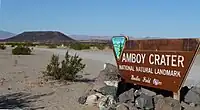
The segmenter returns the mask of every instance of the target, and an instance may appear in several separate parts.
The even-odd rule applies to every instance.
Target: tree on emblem
[[[119,46],[119,53],[118,57],[120,57],[122,50],[122,43],[120,41]]]

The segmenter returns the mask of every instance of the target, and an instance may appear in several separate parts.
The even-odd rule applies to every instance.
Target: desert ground
[[[18,107],[24,109],[30,108],[33,109],[56,110],[90,110],[84,106],[79,104],[77,100],[90,87],[92,82],[94,78],[98,76],[99,73],[103,68],[104,63],[110,63],[115,64],[115,60],[112,51],[81,51],[69,50],[69,53],[72,55],[76,53],[83,58],[83,62],[87,65],[83,72],[79,74],[88,80],[79,80],[75,82],[71,82],[63,83],[56,81],[50,80],[46,82],[42,76],[42,71],[44,71],[46,66],[49,62],[52,55],[57,54],[63,59],[67,49],[52,49],[38,48],[34,48],[33,53],[35,55],[13,56],[11,53],[11,48],[7,48],[6,50],[0,50],[0,108],[13,108]],[[200,73],[199,75],[200,67],[200,55],[198,55],[190,72],[186,81],[185,85],[189,86],[194,84],[198,84],[200,81]]]
[[[62,83],[55,81],[44,81],[44,78],[42,78],[42,71],[44,71],[46,66],[49,62],[53,52],[39,49],[34,49],[33,54],[35,55],[16,56],[12,56],[10,47],[9,49],[4,50],[0,50],[0,104],[0,108],[13,108],[18,107],[24,109],[30,108],[35,109],[58,110],[83,110],[85,107],[81,105],[77,102],[78,98],[88,89],[93,78],[95,78],[103,68],[103,62],[98,61],[91,59],[84,58],[82,62],[87,65],[83,72],[84,73],[79,73],[89,80],[82,80],[74,82]],[[63,54],[58,54],[62,60],[64,57],[64,52]]]

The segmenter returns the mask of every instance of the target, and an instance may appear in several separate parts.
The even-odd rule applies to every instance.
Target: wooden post
[[[180,90],[177,91],[179,92],[173,92],[173,97],[174,99],[179,101],[181,104],[180,99]],[[181,110],[181,106],[180,109]]]
[[[180,90],[177,92],[173,92],[173,98],[179,101],[180,103]]]

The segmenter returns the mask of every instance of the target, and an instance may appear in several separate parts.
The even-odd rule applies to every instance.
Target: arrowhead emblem
[[[123,51],[125,45],[126,39],[124,36],[115,36],[117,37],[113,37],[112,40],[114,52],[117,59],[118,60],[119,60]]]

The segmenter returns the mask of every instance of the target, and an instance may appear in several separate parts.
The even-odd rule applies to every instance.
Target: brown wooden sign
[[[199,39],[192,38],[184,39],[158,39],[136,40],[128,40],[128,37],[121,36],[117,36],[112,38],[113,45],[113,49],[118,67],[122,78],[127,82],[145,86],[176,92],[181,88],[192,65],[200,45]]]

